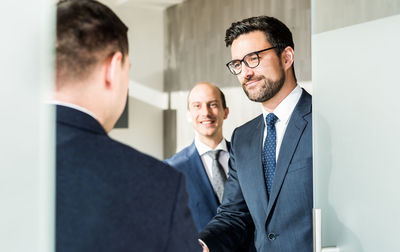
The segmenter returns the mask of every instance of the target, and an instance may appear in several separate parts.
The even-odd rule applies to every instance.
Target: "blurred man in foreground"
[[[183,176],[163,163],[109,138],[107,134],[113,127],[123,110],[127,98],[130,66],[128,52],[127,28],[117,16],[107,7],[97,1],[83,0],[60,1],[57,6],[56,77],[56,86],[55,95],[57,126],[56,138],[57,144],[56,157],[57,161],[56,234],[56,252],[105,251],[113,252],[120,251],[179,251],[183,252],[200,250],[196,240],[196,232],[187,203],[187,196]]]

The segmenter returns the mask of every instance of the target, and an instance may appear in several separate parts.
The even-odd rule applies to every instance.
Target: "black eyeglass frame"
[[[226,65],[229,70],[233,75],[237,75],[241,73],[242,69],[242,67],[238,73],[235,73],[229,66],[232,62],[236,62],[239,61],[241,66],[243,62],[247,67],[252,68],[256,68],[260,63],[260,58],[259,54],[262,52],[277,48],[275,45],[274,47],[270,47],[265,49],[253,52],[251,52],[247,54],[240,60],[233,60],[229,61]],[[245,58],[253,54],[254,54],[257,56],[258,61],[257,65],[252,67],[248,65],[248,64],[245,60]]]

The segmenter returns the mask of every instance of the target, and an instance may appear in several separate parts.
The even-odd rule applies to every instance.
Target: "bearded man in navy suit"
[[[87,252],[166,251],[177,252],[197,251],[201,249],[196,240],[197,233],[187,203],[187,195],[183,175],[161,162],[130,147],[111,139],[107,134],[113,127],[122,112],[127,99],[130,67],[128,52],[127,26],[107,7],[97,1],[83,0],[60,1],[57,6],[56,77],[55,104],[56,102],[56,163],[56,252]]]
[[[189,197],[189,207],[191,211],[198,231],[201,231],[214,216],[222,198],[224,184],[228,175],[229,143],[223,138],[223,122],[228,116],[229,112],[223,92],[216,86],[207,82],[199,82],[189,92],[187,104],[188,112],[188,117],[192,123],[195,133],[195,139],[192,144],[165,161],[185,175]],[[212,157],[208,154],[213,151],[218,154],[219,169],[213,171],[213,162]],[[217,182],[218,178],[222,180],[222,184]]]
[[[236,75],[249,99],[262,104],[262,114],[234,130],[231,140],[230,169],[222,203],[217,214],[199,235],[203,251],[222,252],[230,252],[246,242],[247,234],[254,227],[254,242],[257,252],[309,252],[313,251],[312,232],[313,185],[312,180],[312,120],[311,97],[308,93],[297,85],[294,69],[294,45],[291,32],[283,23],[273,17],[262,16],[245,19],[232,24],[226,32],[225,42],[231,49],[232,60],[226,64],[232,74]]]

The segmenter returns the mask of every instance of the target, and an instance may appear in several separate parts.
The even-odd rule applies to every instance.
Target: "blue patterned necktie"
[[[275,114],[269,113],[266,117],[267,130],[267,134],[266,138],[264,142],[264,147],[262,161],[267,189],[268,195],[269,197],[271,190],[275,173],[276,161],[276,133],[275,124],[278,118]]]

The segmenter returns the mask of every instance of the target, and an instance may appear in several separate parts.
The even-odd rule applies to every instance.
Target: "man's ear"
[[[289,69],[293,65],[294,61],[294,51],[292,47],[289,46],[285,48],[282,53],[281,56],[282,65],[285,71]]]
[[[105,68],[106,66],[105,78],[107,87],[112,87],[115,82],[117,81],[119,72],[121,71],[122,57],[122,53],[120,52],[116,52],[110,57],[112,58],[107,59],[105,64],[106,64]]]
[[[225,113],[224,118],[225,119],[227,119],[229,113],[229,109],[227,106],[224,110]]]

